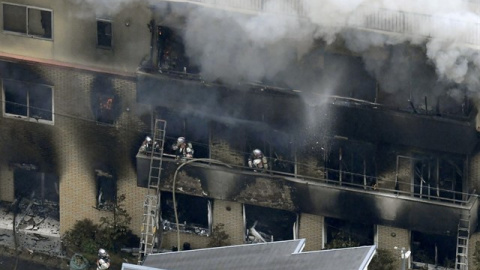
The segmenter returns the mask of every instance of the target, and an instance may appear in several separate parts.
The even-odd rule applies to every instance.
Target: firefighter
[[[267,158],[263,155],[262,151],[258,149],[254,149],[256,150],[253,150],[248,159],[248,163],[249,167],[254,169],[256,170],[253,171],[257,171],[256,169],[263,170],[267,170],[268,168]]]
[[[109,268],[110,266],[110,259],[109,255],[106,251],[105,249],[101,248],[98,251],[97,270],[104,270]]]
[[[175,151],[176,155],[176,159],[185,162],[187,158],[188,159],[189,159],[193,158],[194,152],[193,146],[190,142],[186,142],[185,137],[179,137],[176,143],[172,145],[172,149]]]
[[[159,152],[159,147],[158,143],[153,141],[151,137],[147,136],[143,142],[141,148],[140,146],[140,151],[144,153],[151,152],[153,149],[155,152]]]

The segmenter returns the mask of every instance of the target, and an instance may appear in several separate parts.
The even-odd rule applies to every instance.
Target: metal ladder
[[[459,222],[458,226],[457,239],[456,255],[456,259],[455,270],[468,270],[468,249],[469,239],[470,219],[468,215],[462,215]]]
[[[155,244],[155,240],[158,230],[162,231],[159,222],[160,214],[160,181],[162,169],[162,161],[165,138],[166,124],[166,120],[156,119],[155,123],[152,148],[151,151],[147,152],[150,158],[149,174],[148,179],[147,192],[143,206],[144,210],[141,228],[141,235],[139,253],[138,264],[142,264],[146,255],[153,253]]]

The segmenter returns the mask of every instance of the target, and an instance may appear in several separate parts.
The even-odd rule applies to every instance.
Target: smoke
[[[258,81],[264,79],[271,80],[297,59],[297,48],[310,47],[313,42],[312,30],[310,26],[293,17],[281,17],[269,14],[262,14],[255,16],[237,14],[233,15],[226,11],[200,8],[188,15],[184,37],[187,54],[193,62],[201,67],[203,77],[208,80],[220,80],[225,82],[234,83],[241,81]]]
[[[480,56],[470,47],[480,44],[480,38],[476,34],[480,16],[474,12],[478,5],[464,0],[433,1],[429,0],[315,0],[293,1],[288,0],[200,1],[179,0],[171,3],[146,0],[142,3],[154,4],[164,23],[168,16],[185,18],[183,37],[187,55],[192,63],[199,67],[202,78],[208,81],[219,81],[233,85],[243,81],[254,82],[281,81],[291,88],[325,93],[334,92],[345,85],[337,81],[346,79],[340,73],[349,71],[338,68],[332,76],[322,75],[323,56],[312,55],[312,50],[323,50],[316,47],[320,41],[329,46],[342,43],[351,51],[362,57],[366,70],[379,82],[381,89],[389,94],[401,93],[407,98],[405,92],[414,85],[420,95],[435,97],[451,94],[454,100],[459,100],[458,90],[466,88],[471,96],[477,95],[480,82],[477,75],[480,67]],[[137,0],[70,0],[89,7],[97,14],[118,12],[128,4],[140,2]],[[414,53],[421,56],[412,58],[408,47],[418,48]],[[245,12],[231,12],[238,9]],[[291,68],[300,64],[301,68]],[[304,67],[308,63],[312,68]]]

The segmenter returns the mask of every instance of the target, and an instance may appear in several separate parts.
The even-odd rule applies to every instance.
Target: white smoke
[[[425,50],[426,64],[433,65],[440,81],[466,85],[471,92],[476,92],[479,87],[478,71],[480,66],[480,57],[472,47],[480,45],[480,35],[477,23],[480,17],[476,12],[480,8],[479,4],[464,0],[262,0],[224,0],[220,1],[200,0],[178,0],[174,3],[181,2],[189,3],[199,8],[177,8],[174,12],[186,17],[184,37],[186,51],[191,60],[200,67],[202,77],[208,80],[219,80],[227,82],[270,80],[284,76],[294,62],[307,60],[307,54],[320,38],[327,44],[332,44],[340,38],[350,50],[363,56],[367,70],[386,85],[395,85],[386,90],[390,92],[400,91],[407,86],[403,83],[409,75],[404,71],[409,68],[402,59],[402,55],[398,55],[394,51],[385,57],[377,56],[385,52],[375,50],[381,47],[402,44],[410,44],[417,45]],[[113,13],[138,0],[69,0],[83,5],[90,6],[95,13]],[[166,6],[164,1],[146,0],[142,2],[160,6]],[[232,12],[239,9],[246,12]],[[197,3],[206,4],[205,8]],[[173,3],[169,8],[176,7]],[[314,81],[315,86],[320,84]]]

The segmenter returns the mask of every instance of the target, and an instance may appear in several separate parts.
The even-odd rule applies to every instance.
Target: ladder
[[[470,220],[469,215],[462,215],[459,222],[458,227],[457,238],[456,257],[455,270],[468,270],[468,246],[469,238]]]
[[[158,229],[161,229],[159,221],[161,215],[160,210],[160,181],[162,169],[162,161],[165,138],[166,124],[166,120],[156,119],[155,122],[153,138],[152,137],[153,142],[151,151],[147,152],[150,158],[149,174],[148,179],[147,192],[143,206],[144,213],[142,219],[140,244],[138,260],[138,265],[142,264],[146,255],[153,253],[155,244],[155,239],[158,234]]]

